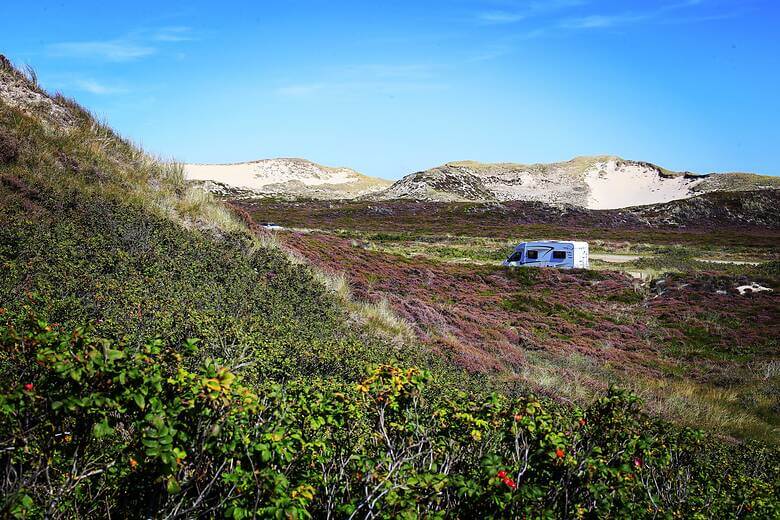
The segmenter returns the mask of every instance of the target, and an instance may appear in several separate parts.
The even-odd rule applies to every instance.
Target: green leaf
[[[166,489],[169,494],[176,494],[181,491],[181,487],[179,483],[175,477],[171,476],[167,479]]]
[[[114,361],[125,357],[125,355],[122,351],[110,349],[106,351],[106,358],[110,361]]]
[[[113,434],[114,430],[108,423],[107,419],[104,418],[101,422],[97,423],[93,426],[93,435],[97,438],[101,438]]]

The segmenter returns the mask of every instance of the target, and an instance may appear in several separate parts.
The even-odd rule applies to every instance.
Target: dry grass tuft
[[[383,298],[376,302],[361,301],[354,298],[347,276],[341,272],[331,272],[313,269],[314,278],[336,296],[348,310],[353,318],[358,322],[367,326],[369,330],[381,337],[391,340],[397,346],[408,345],[416,341],[415,333],[410,323],[396,314],[386,299]],[[297,253],[291,253],[298,262],[303,258]]]

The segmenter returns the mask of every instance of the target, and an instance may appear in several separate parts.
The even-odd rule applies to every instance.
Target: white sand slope
[[[243,190],[247,190],[259,194],[281,194],[314,196],[324,198],[352,197],[380,190],[388,186],[391,182],[366,176],[348,168],[338,168],[323,166],[304,159],[292,158],[278,158],[231,164],[185,164],[185,175],[188,180],[212,181]]]
[[[596,163],[585,171],[584,179],[589,189],[586,207],[590,209],[612,209],[660,203],[691,197],[696,194],[692,189],[703,182],[704,178],[694,178],[682,175],[664,176],[659,174],[658,169],[645,164],[611,160]]]
[[[626,160],[616,156],[585,156],[563,162],[527,164],[511,163],[482,163],[474,161],[456,161],[407,175],[387,189],[369,196],[378,200],[405,199],[427,201],[460,202],[489,202],[532,201],[553,204],[569,204],[590,209],[614,209],[671,202],[714,191],[737,191],[780,188],[780,178],[746,173],[730,173],[697,175],[686,172],[674,172],[646,162]]]

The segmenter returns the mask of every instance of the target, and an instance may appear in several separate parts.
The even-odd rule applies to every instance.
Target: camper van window
[[[516,251],[509,257],[507,261],[510,262],[516,262],[520,260],[521,258],[521,252],[517,251]]]
[[[529,259],[534,259],[532,260],[538,259],[538,251],[534,250],[530,250],[526,252],[526,257]]]
[[[564,251],[554,251],[552,255],[552,258],[555,259],[565,259],[566,257],[566,252]]]

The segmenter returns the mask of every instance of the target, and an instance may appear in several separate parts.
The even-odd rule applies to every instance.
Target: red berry
[[[583,426],[587,423],[586,419],[582,418],[580,419],[579,420],[579,424]]]
[[[506,471],[502,470],[500,470],[497,474],[498,477],[504,479],[507,475]]]
[[[507,478],[503,481],[509,488],[514,489],[516,488],[516,484],[514,480],[510,478]]]
[[[635,467],[640,468],[643,466],[643,462],[642,459],[637,457],[638,458],[634,458],[633,462],[634,462]]]
[[[24,389],[29,392],[33,390],[34,386],[32,383],[28,383],[24,385]]]
[[[562,449],[558,448],[555,453],[558,458],[562,458],[564,457],[565,453]]]

